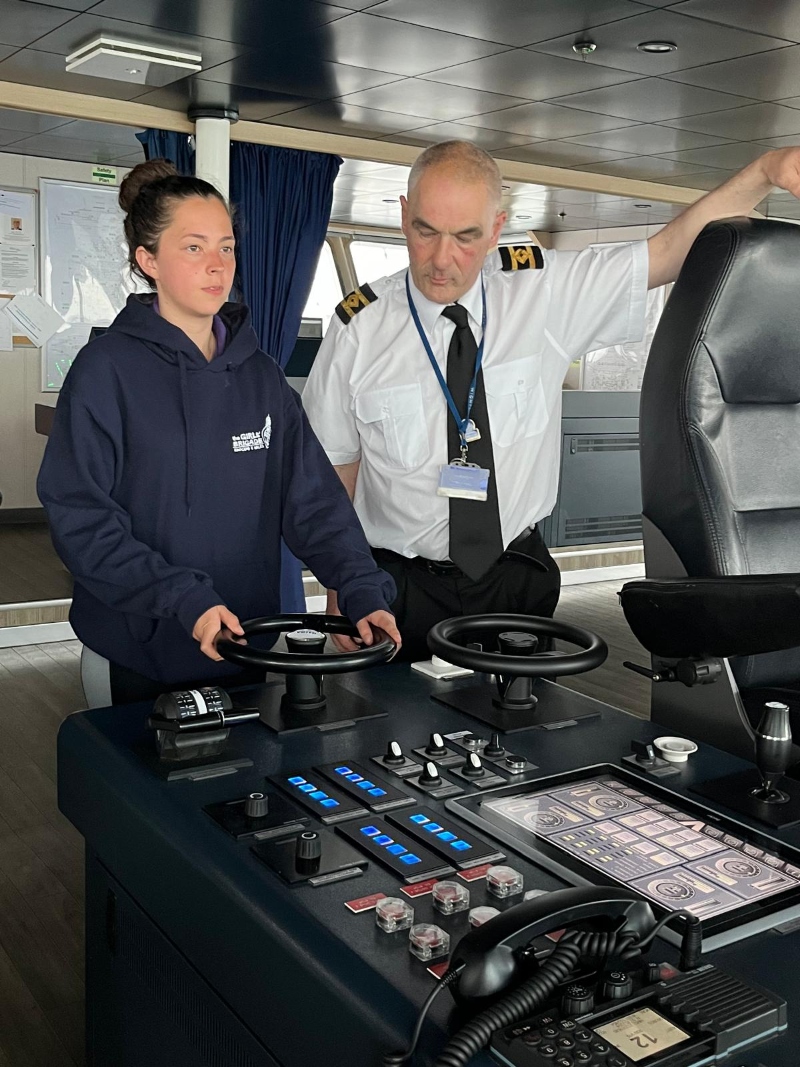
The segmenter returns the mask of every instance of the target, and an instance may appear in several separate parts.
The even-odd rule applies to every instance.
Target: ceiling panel
[[[106,164],[116,164],[119,159],[131,155],[129,149],[110,142],[59,138],[51,133],[47,133],[16,141],[11,150],[15,153],[19,154]],[[139,162],[144,159],[143,153],[138,156]]]
[[[585,35],[598,47],[586,60],[586,66],[601,64],[653,76],[782,47],[789,43],[775,38],[704,22],[674,13],[670,10],[659,10],[645,13],[600,27]],[[582,62],[572,48],[577,36],[571,33],[536,45],[536,50]],[[653,40],[670,41],[678,46],[676,51],[659,54],[645,53],[636,49],[639,43]]]
[[[270,121],[276,124],[294,126],[350,136],[365,137],[376,137],[393,130],[399,131],[408,128],[409,116],[370,109],[336,101],[316,102],[307,107],[278,116],[273,117]]]
[[[530,134],[532,139],[555,139],[627,126],[631,124],[619,118],[559,106],[543,102],[524,105],[514,108],[465,119],[464,124],[522,134]]]
[[[72,121],[65,117],[53,116],[11,109],[0,109],[0,125],[3,129],[20,131],[20,136],[49,131]]]
[[[574,143],[593,146],[623,152],[629,155],[661,154],[711,146],[723,143],[727,139],[653,124],[644,124],[604,132],[581,135],[566,139]]]
[[[668,160],[652,156],[641,156],[628,158],[601,164],[580,165],[577,169],[598,173],[603,173],[643,180],[660,182],[666,180],[670,176],[690,175],[708,169],[686,161]]]
[[[198,35],[219,40],[241,43],[255,47],[269,42],[279,36],[279,27],[282,23],[285,31],[294,35],[352,13],[351,5],[339,6],[306,0],[291,0],[291,18],[281,20],[273,9],[272,17],[265,18],[265,0],[203,0],[197,3],[188,3],[184,0],[138,0],[134,5],[128,0],[103,0],[92,7],[92,15],[130,21],[148,27]]]
[[[765,103],[760,103],[729,110],[706,114],[699,114],[673,120],[664,120],[665,125],[727,138],[731,140],[761,140],[773,136],[782,136],[800,133],[800,110],[788,106]]]
[[[49,131],[48,135],[53,137],[106,143],[116,149],[121,149],[123,153],[142,152],[142,147],[136,136],[137,128],[121,125],[83,120],[72,120]]]
[[[75,12],[59,7],[28,3],[21,0],[0,0],[0,43],[19,47],[27,45],[59,26],[75,18]]]
[[[397,133],[382,139],[402,143],[410,143],[425,146],[447,140],[468,140],[486,151],[506,154],[505,150],[529,143],[535,139],[528,135],[516,134],[464,125],[454,122],[442,122]]]
[[[555,98],[554,102],[573,107],[643,122],[656,122],[672,118],[737,107],[754,101],[748,98],[691,86],[656,78],[650,78],[606,88]]]
[[[517,49],[473,62],[455,65],[428,74],[426,79],[480,89],[490,85],[494,90],[534,101],[637,79],[635,74],[544,55],[533,55],[529,50]]]
[[[486,112],[491,112],[517,105],[523,101],[519,98],[443,84],[433,88],[430,83],[422,79],[405,79],[400,85],[393,83],[350,94],[343,98],[347,103],[390,111],[399,111],[405,114],[440,122],[450,121]]]
[[[215,82],[193,76],[147,92],[136,101],[167,109],[185,112],[192,106],[219,107],[238,107],[240,119],[249,121],[270,120],[272,116],[305,107],[314,102],[313,98],[290,95],[252,88]]]
[[[626,154],[622,152],[614,152],[599,148],[573,144],[563,141],[551,141],[540,142],[502,152],[503,157],[547,166],[562,167],[572,167],[580,164],[597,163],[618,159]]]
[[[518,47],[545,39],[559,33],[580,32],[607,22],[641,12],[641,6],[628,0],[535,0],[505,0],[499,3],[482,0],[410,0],[385,0],[370,9],[370,14],[444,30],[457,26],[461,34]]]
[[[142,86],[66,72],[64,55],[28,48],[14,52],[0,62],[0,80],[32,85],[113,99],[133,99],[142,94]]]
[[[402,75],[355,66],[321,60],[312,63],[309,56],[301,46],[289,44],[277,54],[270,53],[268,57],[259,52],[245,54],[230,62],[218,65],[203,73],[207,80],[320,99],[335,98],[383,84],[403,81]]]
[[[675,80],[727,92],[737,92],[746,87],[747,95],[756,99],[771,101],[797,96],[800,92],[800,45],[792,45],[766,55],[755,55],[678,72],[670,76]]]
[[[796,0],[758,0],[756,9],[752,0],[690,0],[686,2],[676,3],[673,9],[675,12],[745,29],[756,28],[762,33],[785,39],[789,39],[796,43],[800,42],[800,7]]]
[[[732,169],[740,169],[762,154],[764,150],[762,146],[749,143],[733,143],[720,146],[697,149],[669,154],[666,158],[678,161],[693,163],[705,168]]]

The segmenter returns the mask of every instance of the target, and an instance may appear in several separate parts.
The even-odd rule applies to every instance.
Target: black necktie
[[[481,435],[480,440],[469,443],[467,460],[489,470],[488,498],[485,502],[454,497],[449,499],[449,557],[467,576],[476,581],[498,560],[504,551],[497,498],[497,488],[482,370],[478,376],[475,396],[470,416]],[[466,308],[456,303],[444,308],[441,314],[455,323],[456,328],[451,339],[447,356],[446,381],[461,417],[466,413],[468,394],[474,373],[478,345],[469,326]],[[452,415],[448,408],[448,460],[460,457],[461,437]]]

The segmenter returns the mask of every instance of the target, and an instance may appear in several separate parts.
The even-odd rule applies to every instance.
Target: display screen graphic
[[[686,909],[702,919],[728,913],[762,898],[800,887],[800,870],[783,859],[638,790],[609,774],[537,792],[484,799],[482,807],[545,840],[552,846],[669,910]]]

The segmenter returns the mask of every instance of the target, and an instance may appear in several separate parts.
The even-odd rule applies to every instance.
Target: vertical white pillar
[[[230,125],[238,119],[238,110],[230,108],[194,108],[189,111],[188,117],[195,122],[195,175],[213,184],[225,198],[229,199]]]

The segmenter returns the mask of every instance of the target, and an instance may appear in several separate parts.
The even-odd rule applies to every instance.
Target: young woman
[[[155,292],[131,297],[106,333],[82,348],[64,382],[38,482],[39,495],[47,511],[55,547],[76,581],[70,619],[83,644],[111,661],[112,700],[146,699],[169,687],[244,680],[214,649],[222,629],[241,635],[240,619],[278,613],[281,535],[323,584],[338,590],[344,613],[356,622],[365,643],[372,643],[371,623],[400,642],[389,606],[395,594],[392,580],[375,565],[352,506],[276,362],[259,349],[246,306],[227,302],[235,267],[233,227],[225,199],[207,181],[178,175],[171,163],[159,159],[135,166],[119,190],[131,267]]]

